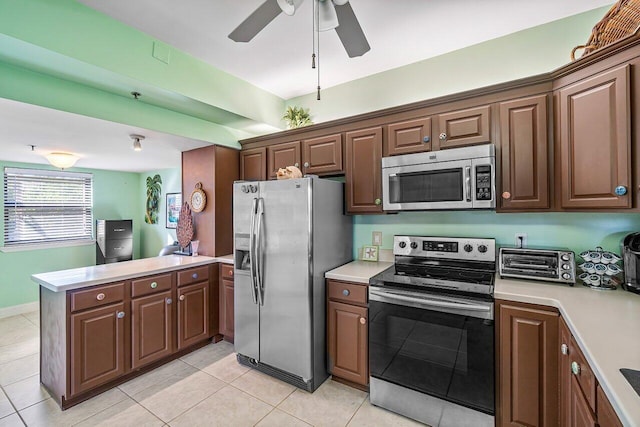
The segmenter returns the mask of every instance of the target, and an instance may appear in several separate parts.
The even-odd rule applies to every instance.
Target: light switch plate
[[[372,244],[376,246],[381,246],[382,244],[382,232],[378,231],[373,231],[372,234]]]

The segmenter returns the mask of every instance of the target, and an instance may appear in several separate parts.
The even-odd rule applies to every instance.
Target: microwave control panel
[[[492,192],[491,177],[491,165],[480,165],[476,167],[476,191],[475,200],[492,200],[493,196]]]

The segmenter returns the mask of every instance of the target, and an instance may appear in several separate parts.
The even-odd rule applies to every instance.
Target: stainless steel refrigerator
[[[235,323],[234,344],[239,362],[312,392],[327,378],[325,281],[324,272],[352,260],[352,219],[344,214],[343,183],[314,177],[305,177],[297,179],[256,182],[235,182],[233,198],[234,247],[234,297]]]

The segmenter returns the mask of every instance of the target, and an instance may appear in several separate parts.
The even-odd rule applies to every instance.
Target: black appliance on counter
[[[105,264],[118,262],[132,260],[133,246],[132,220],[96,220],[96,264]]]
[[[373,404],[396,412],[435,427],[455,425],[494,426],[495,408],[494,375],[495,371],[494,342],[494,279],[496,267],[495,239],[394,236],[395,264],[369,280],[369,335],[370,399]]]
[[[621,244],[623,262],[624,264],[624,274],[623,289],[640,294],[640,233],[636,232],[627,235],[623,240]]]

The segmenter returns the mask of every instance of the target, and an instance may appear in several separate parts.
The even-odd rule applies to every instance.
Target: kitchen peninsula
[[[216,262],[229,262],[228,257],[216,258],[203,256],[193,257],[170,255],[32,275],[32,279],[40,285],[41,347],[40,380],[60,406],[65,409],[116,385],[184,354],[205,343],[218,332],[217,315],[210,316],[210,311],[218,312],[218,281],[214,267]]]

